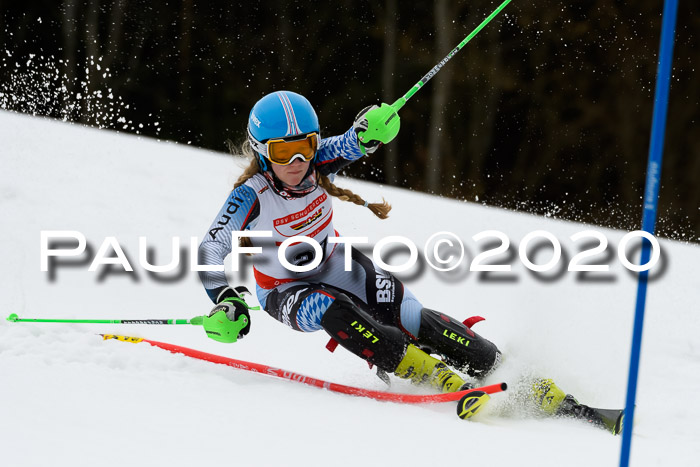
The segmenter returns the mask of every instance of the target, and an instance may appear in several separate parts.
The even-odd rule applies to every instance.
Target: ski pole
[[[398,112],[412,96],[440,70],[445,63],[446,63],[470,41],[484,27],[502,10],[504,9],[511,0],[506,0],[495,10],[480,24],[461,42],[441,61],[434,67],[403,96],[394,102],[391,106],[394,110]]]
[[[17,314],[13,313],[7,318],[7,321],[14,322],[58,323],[69,323],[92,324],[137,324],[160,325],[202,325],[203,316],[197,316],[190,319],[143,319],[121,320],[110,320],[96,319],[92,320],[86,319],[48,319],[26,318],[19,318]]]
[[[384,141],[383,136],[390,134],[396,135],[398,133],[400,124],[397,113],[416,92],[436,74],[442,67],[446,63],[460,50],[512,0],[506,0],[484,20],[461,42],[441,61],[435,66],[402,97],[398,99],[391,105],[383,103],[380,106],[369,111],[368,118],[371,114],[373,124],[369,126],[365,131],[358,132],[358,138],[361,142],[378,141]]]

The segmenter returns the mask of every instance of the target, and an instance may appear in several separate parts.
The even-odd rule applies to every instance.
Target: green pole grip
[[[203,317],[203,326],[207,336],[212,339],[224,343],[233,343],[237,342],[238,337],[242,329],[248,325],[248,319],[244,314],[240,315],[236,321],[231,321],[226,315],[225,310],[221,309],[209,317]]]
[[[402,97],[398,99],[392,104],[391,103],[391,107],[397,112],[405,105],[407,101],[407,97]]]

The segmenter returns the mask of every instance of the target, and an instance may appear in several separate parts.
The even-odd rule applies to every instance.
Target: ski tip
[[[100,334],[103,338],[103,340],[115,339],[119,341],[131,343],[138,343],[143,341],[144,339],[142,338],[126,336],[107,334]]]
[[[11,313],[6,319],[11,322],[16,322],[19,318],[17,314],[15,313]]]
[[[612,425],[611,432],[616,436],[621,434],[623,430],[624,426],[624,423],[625,411],[620,409],[619,414]]]
[[[506,382],[502,382],[500,385],[501,391],[506,391],[508,387]]]

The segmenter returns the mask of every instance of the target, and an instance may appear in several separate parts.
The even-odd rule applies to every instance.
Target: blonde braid
[[[380,219],[386,219],[391,208],[391,206],[384,198],[382,203],[368,203],[360,196],[348,189],[341,188],[333,184],[327,176],[319,174],[318,178],[319,184],[324,189],[332,196],[336,197],[342,201],[348,201],[358,205],[366,207]]]

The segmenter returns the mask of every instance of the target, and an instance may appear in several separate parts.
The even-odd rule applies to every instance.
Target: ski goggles
[[[319,141],[319,137],[318,133],[314,132],[294,137],[271,139],[263,143],[257,141],[249,132],[249,139],[254,149],[273,163],[279,165],[288,165],[298,159],[305,161],[311,161],[315,156],[318,149]]]

